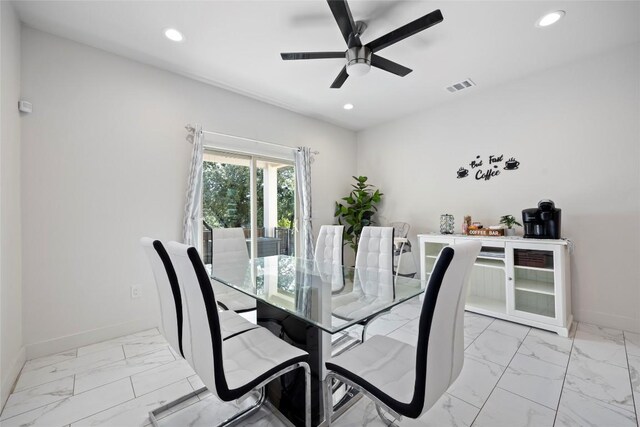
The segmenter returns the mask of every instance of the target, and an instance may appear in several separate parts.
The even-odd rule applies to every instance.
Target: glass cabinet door
[[[560,254],[558,248],[552,245],[536,244],[535,249],[525,244],[514,243],[509,245],[512,250],[507,251],[509,257],[508,264],[507,288],[509,295],[509,310],[511,314],[533,320],[537,319],[547,322],[552,319],[556,319],[559,307],[557,292],[559,285],[560,276],[558,275],[559,259]]]

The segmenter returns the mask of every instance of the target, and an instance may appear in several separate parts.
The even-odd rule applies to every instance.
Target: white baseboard
[[[26,345],[26,359],[29,360],[40,357],[58,353],[79,347],[115,338],[144,330],[158,327],[157,319],[138,319],[138,320],[127,322],[87,331],[40,342]]]
[[[574,313],[574,321],[594,324],[600,326],[629,331],[631,332],[640,333],[640,320],[624,316],[619,316],[614,314],[588,310],[580,310]]]
[[[14,362],[8,372],[3,372],[3,374],[0,385],[0,408],[4,408],[4,404],[5,404],[24,365],[26,360],[26,353],[24,345],[19,351],[17,356]]]

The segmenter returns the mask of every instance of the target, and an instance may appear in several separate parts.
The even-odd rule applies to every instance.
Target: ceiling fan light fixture
[[[353,47],[347,50],[347,60],[346,71],[349,76],[362,76],[366,74],[370,71],[372,53],[370,49],[365,46]]]
[[[365,62],[356,62],[348,64],[346,70],[348,75],[353,76],[362,76],[366,74],[370,71],[371,65]]]
[[[547,27],[556,23],[565,15],[565,11],[559,10],[547,14],[542,17],[537,21],[536,26],[539,27]]]

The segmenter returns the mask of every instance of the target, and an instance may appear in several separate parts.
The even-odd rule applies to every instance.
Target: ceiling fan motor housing
[[[347,73],[350,75],[364,75],[370,70],[371,64],[372,53],[371,49],[365,46],[359,47],[352,47],[348,49],[346,53],[347,63]]]

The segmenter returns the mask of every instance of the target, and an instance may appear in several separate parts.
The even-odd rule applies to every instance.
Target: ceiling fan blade
[[[344,83],[348,77],[347,71],[346,70],[346,66],[344,66],[334,81],[331,86],[331,88],[341,88],[341,87]]]
[[[320,59],[332,59],[334,58],[345,59],[345,52],[293,52],[289,53],[281,53],[282,60],[297,60]]]
[[[397,75],[403,77],[412,72],[412,70],[399,64],[374,54],[371,60],[371,65],[378,68],[389,72]]]
[[[362,46],[361,42],[358,36],[352,36],[358,32],[350,10],[350,9],[346,0],[326,0],[329,6],[341,32],[345,41],[350,48],[355,46],[359,47]]]
[[[438,9],[399,28],[390,32],[367,44],[367,46],[374,52],[381,50],[406,38],[426,29],[443,21],[443,17],[441,11]]]

